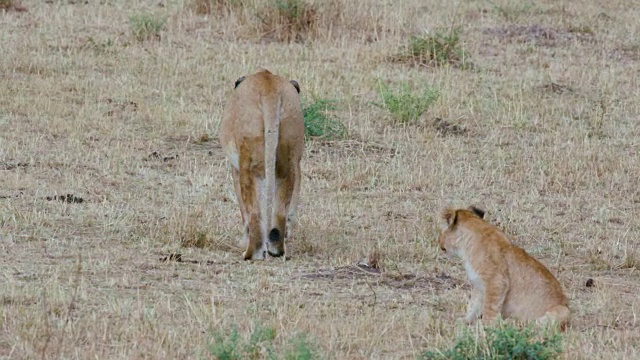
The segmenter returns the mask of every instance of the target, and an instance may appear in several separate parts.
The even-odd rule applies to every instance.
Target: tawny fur
[[[220,142],[230,162],[235,191],[244,224],[247,248],[243,255],[245,259],[263,259],[267,252],[273,256],[280,256],[285,254],[285,241],[290,235],[290,221],[294,214],[299,195],[301,178],[300,163],[304,148],[304,130],[303,117],[298,95],[299,85],[262,69],[254,74],[238,79],[235,90],[225,110],[219,133]]]
[[[554,323],[564,329],[569,324],[570,316],[567,299],[559,282],[546,267],[523,250],[510,242],[502,231],[482,219],[484,212],[478,208],[472,207],[468,209],[445,209],[441,215],[441,233],[438,240],[441,248],[447,255],[460,257],[463,261],[467,274],[472,285],[472,292],[468,305],[466,321],[471,323],[481,317],[484,322],[492,321],[498,316],[505,318],[512,317],[521,321],[534,321],[542,325]]]

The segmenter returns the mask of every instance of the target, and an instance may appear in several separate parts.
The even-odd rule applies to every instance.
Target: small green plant
[[[260,359],[271,359],[275,360],[279,359],[290,360],[308,360],[319,359],[320,357],[316,350],[314,345],[310,343],[305,335],[299,335],[290,340],[291,344],[285,344],[284,349],[280,357],[276,350],[274,343],[276,336],[276,332],[274,328],[255,325],[247,340],[243,340],[239,334],[236,326],[233,326],[228,336],[215,335],[209,346],[209,351],[216,359],[221,360]]]
[[[432,66],[438,67],[450,64],[464,69],[469,68],[471,64],[466,53],[460,44],[460,28],[456,27],[447,32],[436,32],[432,35],[420,36],[412,35],[409,39],[408,43],[402,51],[391,58],[392,61],[415,65]]]
[[[336,118],[328,113],[330,111],[335,110],[334,101],[323,99],[319,99],[308,105],[303,107],[303,111],[305,131],[305,139],[337,140],[346,138],[347,132],[345,125]]]
[[[453,347],[444,351],[428,351],[424,353],[422,358],[426,360],[508,360],[549,360],[559,358],[562,351],[562,336],[557,331],[550,329],[537,329],[531,326],[521,328],[505,324],[500,324],[495,327],[484,328],[484,336],[477,336],[467,329],[456,341]]]
[[[407,82],[403,82],[399,90],[394,91],[386,84],[381,83],[378,88],[378,92],[382,100],[381,106],[390,112],[397,121],[402,124],[408,124],[416,122],[420,117],[439,97],[439,92],[431,87],[426,86],[421,94],[414,94],[411,90]]]
[[[214,336],[213,343],[209,347],[209,351],[216,359],[221,360],[232,360],[241,359],[241,355],[238,350],[239,344],[239,335],[236,327],[233,327],[229,335],[226,339],[218,334]]]
[[[522,1],[518,0],[509,4],[501,5],[490,2],[491,6],[492,4],[493,11],[501,16],[507,21],[512,23],[516,23],[524,16],[531,14],[534,8],[534,3],[527,1]]]
[[[285,351],[283,359],[286,360],[309,360],[318,359],[319,357],[315,348],[315,347],[308,339],[305,335],[300,335],[293,339],[292,340],[292,344],[289,349]]]
[[[274,352],[272,343],[276,336],[275,329],[269,327],[265,327],[260,325],[256,325],[253,331],[250,336],[248,344],[245,347],[245,353],[251,358],[257,358],[260,356],[261,350],[264,350],[272,359]]]
[[[130,23],[133,34],[137,40],[141,41],[153,39],[160,39],[160,33],[164,28],[166,24],[166,18],[160,18],[150,15],[140,15],[136,16],[130,16]]]
[[[487,335],[487,346],[492,359],[525,359],[538,360],[557,359],[562,352],[562,337],[557,331],[545,330],[542,334],[532,326],[521,328],[512,326],[490,328],[485,331]]]
[[[288,19],[294,19],[302,15],[304,11],[304,4],[302,0],[275,0],[275,4],[276,8],[280,11],[280,13]]]
[[[214,336],[213,342],[209,348],[210,352],[217,360],[260,359],[263,351],[268,358],[275,359],[275,353],[273,343],[276,334],[273,328],[256,325],[250,335],[246,342],[241,340],[236,326],[234,326],[226,339],[219,335]]]

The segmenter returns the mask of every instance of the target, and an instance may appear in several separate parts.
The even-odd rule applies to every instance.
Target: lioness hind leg
[[[243,255],[244,260],[264,260],[266,251],[263,245],[261,228],[260,223],[260,217],[258,213],[254,212],[250,212],[248,216],[248,239],[247,248]]]
[[[243,229],[243,244],[247,244],[248,242],[249,229],[248,226],[248,216],[246,212],[246,208],[242,198],[241,191],[241,187],[239,170],[232,166],[232,175],[236,199],[240,209],[242,219]]]
[[[299,199],[300,190],[301,176],[300,164],[298,161],[293,168],[293,189],[288,206],[286,217],[286,222],[285,239],[289,239],[291,235],[292,224],[295,218]]]
[[[251,157],[253,153],[249,141],[240,145],[240,157],[238,174],[240,193],[240,201],[244,219],[246,236],[248,240],[247,245],[247,250],[243,253],[244,260],[259,260],[263,259],[266,251],[263,241],[263,233],[261,223],[261,209],[259,203],[259,192],[258,187],[260,184],[259,175],[261,172],[260,164],[253,163]]]
[[[290,232],[288,228],[290,219],[289,216],[295,184],[294,176],[295,172],[291,169],[284,169],[278,172],[276,196],[274,205],[275,209],[274,217],[272,223],[274,227],[270,231],[268,249],[270,255],[278,257],[285,254],[285,244]]]

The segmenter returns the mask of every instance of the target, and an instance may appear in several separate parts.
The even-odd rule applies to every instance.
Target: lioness
[[[301,177],[300,164],[304,148],[304,131],[303,116],[298,94],[300,90],[298,83],[294,80],[288,81],[261,68],[258,72],[238,79],[235,84],[235,90],[225,110],[219,133],[220,142],[230,163],[234,185],[244,225],[244,238],[247,243],[247,247],[243,254],[245,260],[264,259],[267,252],[274,257],[282,256],[285,252],[285,241],[289,236],[290,222],[294,214],[299,194]]]
[[[570,318],[567,299],[558,281],[545,266],[518,247],[510,243],[505,234],[496,227],[483,220],[484,211],[475,207],[464,209],[445,209],[441,215],[441,233],[438,240],[441,249],[449,256],[457,256],[462,258],[469,279],[473,287],[467,310],[466,321],[471,323],[481,316],[483,321],[492,321],[498,314],[504,318],[513,317],[522,321],[536,320],[539,325],[554,322],[563,329],[568,325]]]

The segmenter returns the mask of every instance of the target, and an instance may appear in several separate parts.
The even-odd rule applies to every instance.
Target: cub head
[[[462,236],[461,237],[463,230],[461,224],[470,218],[478,218],[482,219],[484,216],[484,211],[474,206],[472,206],[466,209],[456,209],[448,208],[442,211],[439,218],[441,232],[438,238],[438,242],[441,250],[449,257],[459,256],[460,246],[460,240],[467,238]]]

